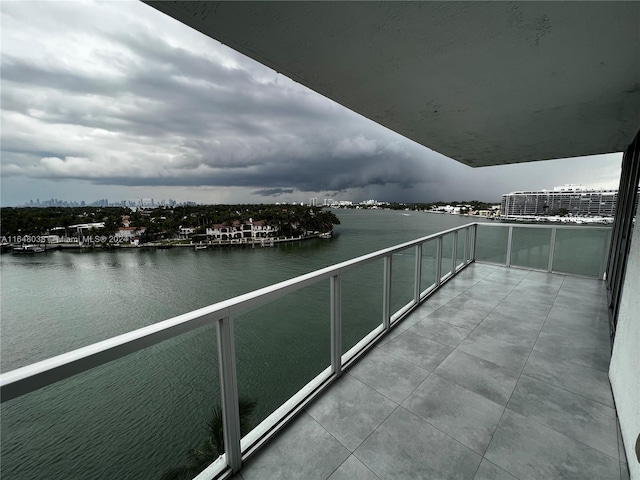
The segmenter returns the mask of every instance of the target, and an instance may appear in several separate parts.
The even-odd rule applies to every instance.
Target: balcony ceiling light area
[[[183,2],[147,1],[151,6],[372,120],[442,154],[474,167],[590,155],[622,151],[632,140],[640,124],[640,2],[284,2]]]

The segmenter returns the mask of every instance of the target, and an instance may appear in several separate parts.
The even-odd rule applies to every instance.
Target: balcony
[[[118,416],[118,402],[143,401],[146,382],[170,376],[177,363],[158,349],[195,332],[186,340],[214,338],[218,348],[209,358],[205,385],[190,385],[181,402],[194,402],[199,390],[208,390],[207,401],[221,397],[226,452],[196,478],[200,480],[218,478],[319,478],[617,478],[625,472],[607,373],[609,353],[606,295],[602,276],[610,232],[609,228],[484,224],[468,224],[320,270],[1,375],[2,402],[30,418],[29,410],[11,400],[24,401],[34,409],[48,401],[59,410],[66,395],[90,396],[98,377],[115,379],[106,390],[97,392],[100,408],[92,414]],[[260,352],[241,346],[262,325],[262,312],[275,308],[284,320],[298,322],[292,332],[269,326],[269,345],[290,368],[290,376],[275,383],[268,362],[261,362]],[[272,390],[274,400],[261,411],[256,428],[242,437],[238,400],[249,384]],[[143,376],[139,393],[135,395],[118,383],[120,372],[148,368],[153,375]],[[355,290],[368,292],[370,301],[354,306],[348,299]],[[23,453],[23,464],[41,461]],[[185,389],[167,389],[167,395],[184,393]],[[54,429],[61,419],[45,417]],[[87,467],[101,472],[98,460]],[[163,414],[156,406],[152,417]],[[129,426],[121,422],[125,436]]]
[[[377,479],[458,478],[465,479],[564,478],[628,478],[617,430],[616,416],[607,373],[610,353],[604,281],[473,263],[408,316],[313,403],[234,478],[251,479]]]

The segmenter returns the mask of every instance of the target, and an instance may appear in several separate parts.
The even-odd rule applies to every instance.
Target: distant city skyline
[[[156,199],[152,197],[141,197],[143,198],[115,200],[111,201],[107,198],[95,200],[61,200],[57,198],[42,200],[38,198],[29,200],[23,204],[11,205],[17,207],[65,207],[88,206],[120,206],[135,207],[139,206],[150,207],[157,206],[161,207],[165,206],[198,205],[203,205],[226,204],[220,202],[196,202],[192,200]],[[261,202],[259,203],[287,204],[306,204],[310,206],[329,206],[333,204],[342,205],[358,204],[363,205],[387,205],[391,203],[432,203],[437,202],[452,203],[478,200],[485,203],[500,203],[500,197],[504,200],[504,196],[517,192],[511,191],[501,193],[499,199],[490,199],[454,198],[432,201],[398,202],[372,199],[362,200],[347,200],[341,199],[309,197],[308,201],[274,202]],[[582,184],[569,183],[569,184],[558,185],[527,190],[528,192],[567,191],[574,191],[617,190],[617,188],[601,189],[594,189]],[[253,202],[228,202],[227,204],[247,204]]]

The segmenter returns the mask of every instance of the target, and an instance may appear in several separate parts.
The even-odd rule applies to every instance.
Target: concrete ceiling
[[[153,7],[368,118],[434,150],[473,167],[588,155],[622,151],[632,140],[640,125],[640,2],[269,2],[190,2],[147,1]]]

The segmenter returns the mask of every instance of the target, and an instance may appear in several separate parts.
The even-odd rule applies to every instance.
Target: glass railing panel
[[[565,273],[589,276],[598,276],[604,259],[608,252],[609,240],[609,230],[584,227],[573,227],[564,229],[557,229],[553,263],[553,271]]]
[[[508,239],[508,226],[485,226],[479,223],[477,226],[476,249],[476,260],[500,264],[506,264],[507,247]]]
[[[392,278],[390,311],[392,316],[414,299],[415,270],[415,247],[410,247],[393,254],[392,259]]]
[[[2,478],[15,480],[88,479],[125,479],[160,478],[171,469],[190,466],[194,460],[188,456],[189,449],[200,449],[209,439],[207,423],[212,417],[214,406],[220,404],[216,331],[215,326],[206,326],[166,341],[136,353],[3,403],[1,411],[2,459]],[[193,464],[195,473],[216,459],[219,452],[209,449],[203,463]]]
[[[551,228],[538,228],[514,227],[512,235],[511,265],[537,269],[548,270],[551,234]]]
[[[433,240],[423,244],[422,249],[421,283],[421,290],[423,292],[435,286],[437,279],[437,240]]]
[[[383,258],[356,267],[347,271],[342,274],[342,353],[344,354],[369,333],[382,324],[383,314]]]
[[[441,278],[445,277],[452,272],[453,252],[453,243],[454,237],[453,233],[451,233],[443,236],[441,266]]]
[[[457,238],[456,261],[456,268],[463,266],[466,260],[467,250],[466,245],[467,241],[467,237],[466,230],[462,229],[457,232]]]
[[[251,424],[257,425],[330,365],[330,299],[329,280],[327,279],[308,286],[234,317],[234,332],[237,364],[238,398],[256,402]]]

